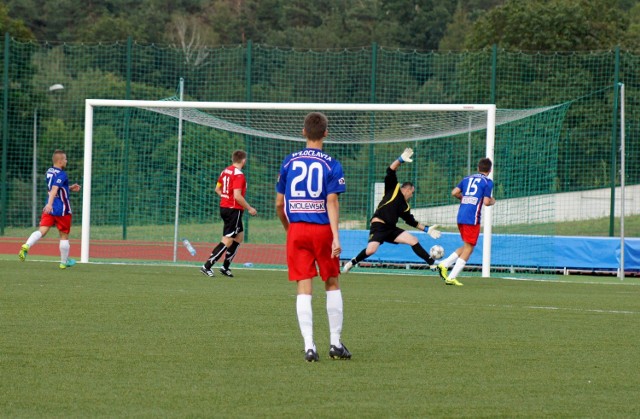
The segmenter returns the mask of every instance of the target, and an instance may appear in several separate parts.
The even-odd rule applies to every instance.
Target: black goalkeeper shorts
[[[383,243],[385,242],[393,244],[399,244],[394,241],[400,234],[406,231],[396,226],[388,226],[387,224],[379,222],[372,222],[370,228],[369,242],[374,242]]]

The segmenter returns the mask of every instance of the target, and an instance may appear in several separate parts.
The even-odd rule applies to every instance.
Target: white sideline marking
[[[556,307],[534,306],[525,306],[524,308],[536,309],[545,310],[561,310],[565,311],[586,312],[600,313],[611,314],[638,314],[638,312],[622,310],[613,310],[591,309],[582,309],[566,308]]]
[[[503,279],[517,281],[542,282],[549,283],[559,283],[582,284],[610,285],[629,285],[631,286],[640,284],[632,283],[619,280],[617,281],[602,282],[600,281],[582,281],[578,280],[570,281],[572,280],[552,279],[542,279],[528,278],[506,277],[496,277],[494,278]],[[615,277],[612,274],[610,277],[611,278]]]

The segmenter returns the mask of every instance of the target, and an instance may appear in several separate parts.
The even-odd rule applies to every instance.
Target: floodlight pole
[[[33,182],[32,189],[32,227],[35,228],[36,226],[36,216],[37,194],[37,132],[38,126],[37,122],[38,118],[38,111],[37,106],[34,110],[33,129],[33,137],[32,178]]]
[[[177,257],[179,218],[180,196],[181,170],[181,164],[183,124],[183,108],[179,108],[178,131],[176,178],[176,202],[174,224],[174,232],[173,255],[173,262],[177,262]],[[179,88],[179,99],[181,103],[184,99],[184,79],[180,77]]]
[[[33,181],[32,190],[32,227],[36,228],[37,214],[37,157],[38,123],[38,109],[37,106],[34,110],[33,129],[33,150],[32,177]],[[54,84],[48,87],[48,91],[52,92],[64,89],[64,86],[61,84]]]
[[[625,178],[626,174],[625,165],[625,88],[623,83],[620,83],[620,130],[621,140],[620,153],[621,157],[620,159],[621,163],[620,176],[621,201],[620,224],[620,263],[619,274],[620,280],[624,280],[625,276],[625,233],[624,229],[625,207]]]

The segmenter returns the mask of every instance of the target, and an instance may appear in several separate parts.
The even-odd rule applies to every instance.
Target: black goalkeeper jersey
[[[395,227],[400,217],[409,225],[415,228],[419,224],[410,211],[410,205],[405,199],[400,190],[401,185],[398,183],[396,171],[388,167],[385,179],[384,197],[379,204],[373,216],[383,220],[386,225]]]

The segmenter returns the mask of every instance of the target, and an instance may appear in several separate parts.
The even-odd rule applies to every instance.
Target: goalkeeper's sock
[[[224,254],[227,249],[227,247],[223,244],[225,243],[220,242],[212,251],[211,255],[207,261],[205,262],[204,267],[208,270],[210,270],[213,264]]]
[[[420,243],[416,243],[415,245],[411,246],[412,249],[416,255],[417,255],[424,260],[430,265],[432,265],[435,263],[434,259],[430,257],[426,250],[422,247]]]
[[[360,262],[366,259],[369,255],[366,254],[366,248],[362,250],[355,258],[351,259],[351,262],[354,266]]]
[[[463,270],[466,264],[465,260],[459,257],[449,275],[448,275],[450,280],[453,279],[457,278],[458,274]]]
[[[228,270],[234,258],[237,253],[237,250],[240,244],[239,242],[234,241],[231,245],[227,250],[225,254],[225,260],[223,264],[224,268]]]

